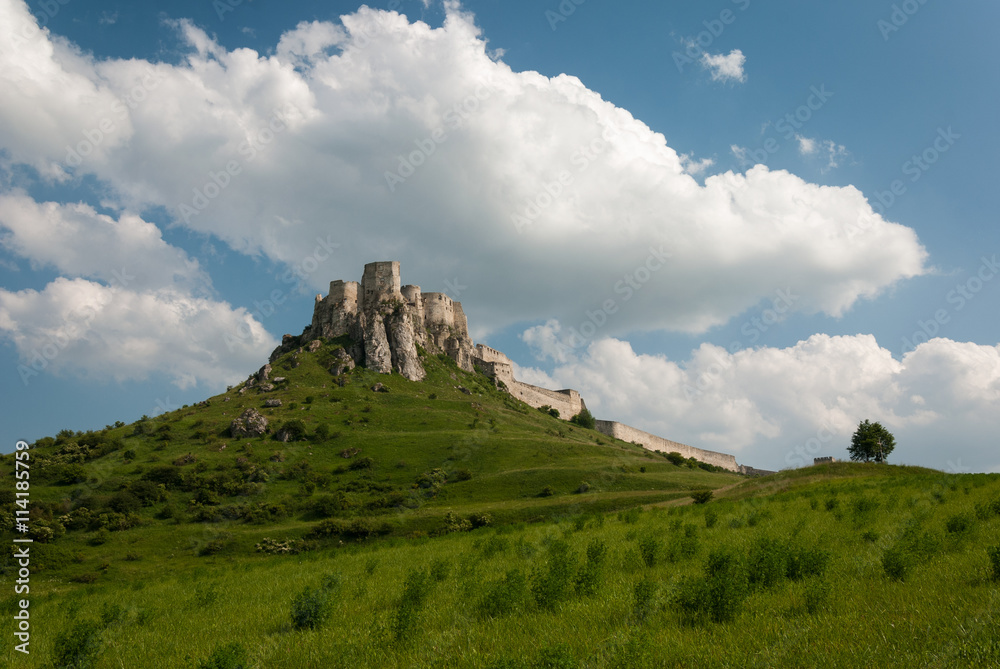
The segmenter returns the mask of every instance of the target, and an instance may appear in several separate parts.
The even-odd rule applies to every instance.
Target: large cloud
[[[777,286],[792,285],[801,297],[792,309],[840,315],[861,298],[874,297],[897,281],[924,273],[926,253],[911,229],[881,219],[856,189],[818,186],[759,165],[745,174],[721,173],[699,183],[684,167],[698,163],[677,154],[663,137],[567,75],[551,78],[513,70],[492,56],[471,17],[447,2],[447,20],[437,29],[394,13],[362,8],[337,23],[307,22],[282,37],[273,55],[223,48],[198,28],[182,21],[175,24],[190,51],[181,65],[91,58],[43,33],[19,48],[4,48],[0,70],[0,144],[13,162],[29,163],[56,179],[94,175],[111,189],[120,205],[135,211],[162,205],[184,226],[222,238],[235,249],[295,265],[331,234],[341,244],[338,277],[312,275],[313,287],[322,291],[331,278],[358,278],[365,260],[401,259],[407,282],[441,290],[445,280],[457,279],[478,334],[516,322],[552,318],[578,325],[609,304],[615,315],[604,319],[602,336],[652,328],[701,333],[758,303]],[[0,0],[0,19],[31,20],[21,0]]]
[[[869,335],[835,337],[819,334],[788,348],[745,349],[734,353],[710,344],[700,345],[685,362],[675,362],[663,356],[636,354],[628,343],[611,338],[594,341],[577,356],[570,356],[549,374],[530,368],[518,369],[520,379],[549,386],[578,388],[597,417],[622,421],[684,443],[736,454],[739,462],[772,469],[808,464],[817,454],[844,457],[856,424],[864,418],[880,421],[896,435],[898,445],[891,461],[915,462],[941,469],[1000,470],[996,435],[1000,432],[1000,348],[933,338],[897,361]],[[548,339],[533,340],[544,349]]]

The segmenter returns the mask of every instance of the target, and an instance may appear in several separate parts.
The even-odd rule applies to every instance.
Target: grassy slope
[[[75,444],[82,436],[68,431],[55,443],[33,450],[32,466],[33,528],[47,522],[57,529],[60,516],[84,506],[99,515],[141,480],[165,468],[204,483],[225,478],[247,487],[235,496],[220,489],[199,505],[198,485],[167,485],[163,498],[134,510],[142,524],[122,532],[73,529],[50,544],[37,546],[35,569],[51,569],[64,578],[90,576],[107,579],[119,570],[134,575],[143,571],[141,562],[123,562],[123,556],[144,554],[194,564],[207,545],[229,555],[248,553],[262,537],[300,538],[325,515],[312,510],[316,501],[345,489],[352,507],[333,515],[372,518],[400,537],[439,532],[449,511],[465,518],[475,512],[490,512],[495,523],[535,520],[591,509],[610,509],[687,495],[692,489],[715,488],[740,480],[735,475],[674,466],[658,455],[540,413],[493,388],[484,376],[462,372],[447,358],[425,357],[428,378],[420,384],[358,368],[343,377],[343,386],[327,371],[340,342],[329,342],[316,353],[287,354],[273,365],[272,376],[289,379],[264,395],[252,389],[241,396],[239,386],[201,403],[134,424],[108,429],[93,438],[114,443],[109,452],[86,460],[76,483],[57,483],[70,467],[81,467]],[[269,436],[235,441],[227,435],[230,422],[248,408],[256,408],[268,418],[272,434],[286,421],[301,420],[310,437],[323,425],[330,435],[319,441],[276,442]],[[452,477],[435,495],[414,486],[420,475],[440,468]],[[249,522],[238,513],[249,506],[271,510],[260,522]],[[374,465],[369,469],[350,469],[351,464],[369,457]],[[192,522],[200,513],[217,514],[216,522]],[[13,455],[0,462],[4,475],[13,471]],[[267,398],[282,399],[282,408],[262,408]],[[370,389],[378,381],[388,386],[391,392],[377,393]],[[460,469],[472,474],[469,480],[455,481]],[[586,493],[574,494],[585,481],[590,487]],[[341,457],[343,451],[358,452],[350,458]],[[549,486],[555,494],[539,496]]]
[[[777,493],[768,480],[750,482],[742,492],[706,505],[574,516],[536,524],[487,528],[435,538],[395,539],[289,556],[220,555],[201,559],[195,571],[171,572],[157,555],[135,562],[161,565],[160,573],[137,578],[115,564],[108,578],[88,586],[46,584],[31,613],[39,629],[66,631],[77,621],[105,619],[98,666],[196,666],[226,642],[240,643],[253,667],[630,667],[1000,667],[1000,597],[986,549],[1000,542],[1000,476],[952,476],[914,468],[842,466],[781,474]],[[781,547],[806,550],[807,563],[824,563],[821,573],[797,580],[778,576],[771,585],[746,586],[730,620],[686,619],[674,601],[678,592],[705,572],[707,555],[720,549],[738,557],[742,578],[767,571],[757,548],[769,540]],[[555,546],[568,546],[575,580],[590,545],[601,541],[608,552],[592,595],[578,594],[570,584],[563,597],[539,602],[530,589],[557,563]],[[331,617],[317,630],[292,630],[290,612],[293,595],[334,575]],[[406,578],[431,572],[421,605],[412,610],[410,631],[397,639]],[[909,567],[902,581],[886,575],[883,557],[897,549]],[[495,586],[510,573],[524,577],[523,597]],[[53,635],[38,634],[37,661],[50,656]],[[489,597],[514,607],[491,617],[483,608]],[[679,550],[686,529],[694,538],[686,550]],[[0,631],[10,633],[11,621],[5,616]]]
[[[272,375],[289,377],[288,387],[268,394],[283,399],[283,408],[261,410],[275,426],[299,418],[311,435],[324,423],[334,435],[325,441],[282,444],[266,438],[234,441],[224,434],[229,422],[246,407],[261,407],[264,396],[233,391],[147,422],[147,435],[133,437],[134,425],[111,429],[101,439],[123,439],[118,448],[86,463],[86,480],[70,485],[45,484],[44,470],[33,469],[32,499],[66,512],[86,502],[97,508],[153,470],[191,452],[196,461],[175,469],[204,478],[257,468],[270,476],[253,496],[220,496],[201,509],[236,509],[252,504],[286,509],[261,525],[237,519],[193,523],[195,491],[168,487],[165,498],[139,510],[142,526],[110,533],[79,529],[32,549],[32,655],[26,660],[5,644],[0,654],[11,666],[47,666],[57,639],[82,621],[99,622],[97,667],[198,666],[224,643],[240,643],[252,667],[539,667],[1000,666],[1000,600],[986,551],[1000,542],[1000,477],[950,476],[924,469],[840,463],[750,480],[671,465],[662,458],[528,409],[444,361],[427,359],[429,379],[419,384],[356,370],[340,388],[326,370],[331,348],[300,356],[298,368],[276,366]],[[737,556],[743,576],[757,568],[753,549],[767,538],[786,548],[827,551],[823,573],[800,580],[780,578],[770,587],[748,587],[729,621],[686,620],[674,601],[683,587],[703,575],[709,553],[722,548]],[[387,521],[394,536],[365,542],[327,540],[309,552],[281,557],[253,551],[260,538],[298,538],[318,522],[311,503],[345,488],[356,506],[339,514]],[[593,542],[603,542],[607,555],[591,596],[568,587],[564,597],[541,603],[531,591],[559,559],[553,548],[566,544],[575,580]],[[331,618],[318,630],[295,631],[290,624],[292,597],[335,573]],[[396,639],[406,578],[436,570],[403,638]],[[492,512],[497,526],[433,537],[449,510],[463,516],[484,510]],[[469,469],[471,480],[447,483],[433,499],[412,486],[420,473]],[[719,491],[710,504],[612,513],[602,511],[678,500],[703,487]],[[882,559],[895,551],[908,570],[902,582],[886,575]],[[496,584],[509,573],[524,580],[523,597],[498,591]],[[505,614],[487,616],[482,603],[491,597],[515,607]],[[399,507],[372,508],[373,503],[396,491],[405,502]],[[68,437],[35,453],[51,456],[79,437]],[[374,469],[350,470],[349,462],[372,457]],[[12,639],[13,619],[0,616],[0,633]],[[966,529],[949,532],[955,517],[966,518]],[[389,394],[370,391],[376,380],[390,386]],[[14,613],[14,597],[5,598],[4,613]],[[573,493],[584,480],[592,487],[584,494]],[[356,448],[361,452],[347,460],[339,452]],[[688,526],[694,538],[680,550]],[[557,494],[538,497],[546,485]],[[650,599],[637,604],[637,589]]]

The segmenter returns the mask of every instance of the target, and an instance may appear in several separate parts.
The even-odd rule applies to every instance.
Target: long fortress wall
[[[638,443],[651,450],[666,452],[677,452],[687,458],[694,458],[700,461],[727,469],[738,473],[739,467],[734,456],[701,449],[669,440],[621,423],[613,421],[596,420],[596,429],[605,435],[626,441]]]

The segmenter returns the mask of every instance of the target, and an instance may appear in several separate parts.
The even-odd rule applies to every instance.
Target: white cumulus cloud
[[[881,422],[897,436],[897,449],[890,459],[894,462],[917,462],[943,470],[959,459],[975,471],[1000,471],[1000,455],[996,436],[1000,430],[1000,348],[933,338],[897,361],[869,335],[835,336],[817,334],[788,348],[743,349],[732,353],[721,347],[704,343],[682,362],[659,355],[636,354],[627,342],[611,339],[596,340],[547,374],[528,368],[520,371],[528,379],[548,380],[552,387],[578,388],[593,413],[600,418],[618,420],[686,444],[735,454],[739,462],[771,470],[810,464],[814,456],[829,455],[846,459],[851,434],[863,418]]]
[[[700,62],[710,73],[713,80],[726,82],[733,81],[742,83],[746,81],[746,75],[744,69],[746,58],[740,49],[734,49],[728,54],[715,54],[703,53]]]

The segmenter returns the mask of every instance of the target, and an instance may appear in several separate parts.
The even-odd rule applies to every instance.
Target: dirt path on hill
[[[689,496],[662,502],[644,505],[642,508],[646,509],[656,507],[672,507],[683,506],[693,504],[693,498]],[[713,498],[716,494],[724,492],[741,485],[743,481],[735,483],[713,490]]]

